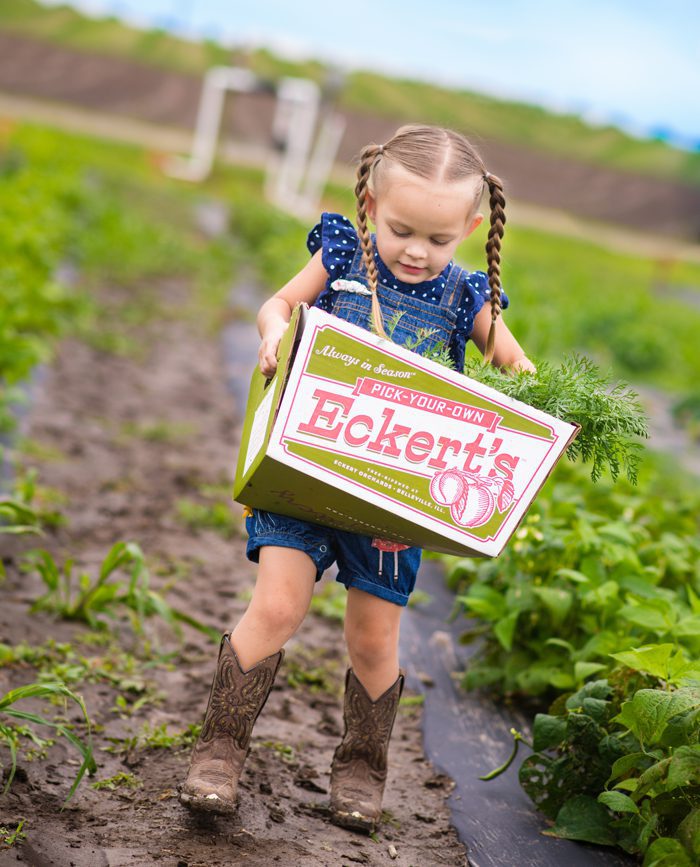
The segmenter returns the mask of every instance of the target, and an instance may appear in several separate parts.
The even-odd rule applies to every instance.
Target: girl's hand
[[[263,304],[258,313],[257,322],[261,340],[258,356],[259,367],[264,376],[271,378],[277,369],[277,353],[280,341],[286,330],[293,310],[296,304],[301,302],[312,305],[325,286],[328,276],[322,262],[321,249],[314,254],[305,267],[274,295]]]
[[[275,374],[277,367],[277,352],[281,339],[288,327],[289,322],[279,322],[272,327],[268,328],[262,338],[258,354],[259,367],[263,375],[270,379]]]
[[[523,357],[516,360],[509,365],[509,369],[516,371],[524,371],[529,372],[536,373],[536,367],[527,357],[523,356]]]

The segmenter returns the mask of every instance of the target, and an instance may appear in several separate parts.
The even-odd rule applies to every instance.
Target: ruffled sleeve
[[[321,249],[322,263],[329,276],[325,288],[316,301],[314,306],[330,311],[333,290],[330,289],[330,284],[337,279],[345,276],[350,269],[357,244],[358,238],[355,228],[347,218],[339,214],[323,212],[319,223],[310,231],[307,240],[307,248],[312,255]]]
[[[460,305],[457,309],[457,324],[450,345],[449,350],[457,370],[461,371],[464,367],[465,347],[473,329],[474,319],[484,305],[490,303],[490,291],[487,274],[482,271],[469,272],[464,270],[462,280]],[[501,304],[503,310],[510,306],[508,297],[502,290],[501,295]]]
[[[339,214],[323,212],[321,220],[310,232],[307,239],[307,247],[312,254],[322,249],[322,263],[332,279],[345,276],[350,267],[358,239],[355,228],[347,218]]]

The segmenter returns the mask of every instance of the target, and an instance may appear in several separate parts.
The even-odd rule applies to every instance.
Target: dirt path
[[[212,674],[215,646],[201,634],[187,627],[183,646],[161,625],[158,631],[163,650],[174,652],[170,662],[146,671],[147,687],[161,693],[160,700],[128,713],[115,705],[120,694],[135,699],[122,671],[116,685],[103,678],[80,687],[97,728],[95,739],[100,781],[122,772],[136,775],[137,789],[95,790],[84,782],[65,810],[60,809],[75,771],[74,754],[59,741],[43,760],[21,761],[19,778],[0,802],[0,825],[26,818],[27,842],[0,855],[0,865],[14,865],[215,867],[219,865],[415,865],[466,864],[465,852],[450,824],[444,800],[451,783],[427,764],[421,744],[419,709],[401,709],[393,742],[385,807],[389,818],[375,841],[333,827],[326,814],[329,763],[341,730],[340,691],[346,661],[339,622],[311,614],[289,647],[284,669],[255,730],[252,751],[244,772],[239,815],[234,820],[195,821],[177,802],[176,787],[186,772],[188,750],[138,749],[124,741],[148,725],[177,732],[200,720]],[[156,587],[172,584],[167,600],[219,629],[230,626],[244,608],[255,570],[244,558],[244,541],[238,521],[229,540],[210,530],[187,528],[177,516],[178,498],[207,501],[201,490],[228,490],[235,453],[236,411],[224,381],[218,341],[200,333],[187,317],[187,287],[171,284],[158,288],[159,300],[172,314],[145,326],[135,335],[142,352],[121,358],[75,342],[65,343],[43,383],[29,419],[28,435],[42,457],[24,461],[39,468],[41,483],[65,494],[67,524],[50,532],[40,543],[59,559],[73,555],[80,567],[94,570],[114,541],[138,541],[148,557]],[[110,651],[88,642],[82,628],[27,611],[40,589],[38,578],[19,573],[20,554],[36,542],[18,541],[2,544],[7,576],[0,619],[0,642],[39,645],[51,637],[104,669]],[[2,690],[33,680],[34,670],[26,665],[0,668]],[[124,623],[119,640],[128,648],[132,631]],[[118,317],[119,297],[112,289],[109,300]]]

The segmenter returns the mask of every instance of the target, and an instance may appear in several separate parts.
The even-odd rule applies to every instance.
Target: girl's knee
[[[261,629],[273,634],[279,635],[286,634],[290,635],[294,633],[304,619],[307,608],[298,597],[282,594],[275,595],[266,594],[253,599],[248,610],[258,623]]]
[[[351,658],[357,663],[370,667],[377,664],[381,664],[394,658],[398,650],[398,631],[382,625],[372,628],[362,624],[355,624],[349,629],[346,623],[345,638]]]

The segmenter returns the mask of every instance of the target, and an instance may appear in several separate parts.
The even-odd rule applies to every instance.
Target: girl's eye
[[[448,244],[450,242],[447,240],[430,239],[432,243],[438,246],[444,246]]]
[[[411,232],[404,231],[400,231],[392,227],[391,230],[394,235],[398,237],[403,238],[409,237],[410,233]]]

